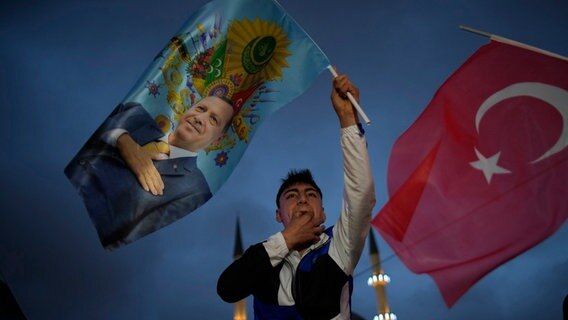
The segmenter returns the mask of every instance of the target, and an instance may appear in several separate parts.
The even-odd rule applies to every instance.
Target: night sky
[[[290,168],[310,168],[324,193],[324,205],[330,226],[337,219],[342,191],[342,163],[339,146],[339,126],[329,100],[331,75],[324,71],[306,93],[265,120],[232,175],[209,202],[185,218],[119,250],[107,252],[101,246],[81,199],[63,174],[63,168],[116,105],[125,96],[154,57],[194,11],[206,1],[145,0],[23,1],[0,3],[0,137],[1,198],[0,205],[0,272],[28,319],[232,319],[233,306],[218,299],[215,288],[218,275],[232,260],[236,219],[239,215],[245,248],[282,229],[274,219],[274,198],[281,179]],[[568,56],[568,1],[551,0],[407,1],[347,1],[283,0],[279,2],[303,26],[341,72],[348,73],[361,90],[361,104],[373,122],[366,128],[377,198],[374,214],[387,202],[386,179],[389,154],[396,138],[418,117],[441,84],[488,39],[459,30],[458,25],[466,25]],[[376,232],[384,269],[393,279],[387,290],[390,305],[400,319],[561,319],[563,299],[568,292],[568,230],[565,225],[551,237],[484,277],[450,309],[446,307],[431,277],[410,273]],[[366,285],[370,267],[367,247],[355,272],[352,310],[370,320],[376,312],[374,290]]]

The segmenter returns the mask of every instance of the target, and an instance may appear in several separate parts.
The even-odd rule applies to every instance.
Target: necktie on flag
[[[327,57],[301,28],[275,0],[213,0],[193,14],[157,55],[132,89],[92,136],[65,169],[65,173],[82,197],[104,247],[110,249],[129,243],[171,223],[200,207],[222,186],[239,161],[259,126],[267,116],[303,93],[329,64]],[[181,141],[181,137],[202,134],[206,127],[202,120],[191,114],[219,110],[208,121],[207,125],[217,125],[223,122],[223,104],[232,106],[228,129],[220,139],[209,139],[200,150],[186,149],[198,155],[152,161],[163,183],[163,195],[158,196],[142,189],[140,179],[154,179],[153,172],[136,175],[121,151],[117,138],[126,133],[140,146],[159,139],[165,140],[179,148],[184,147],[171,141]],[[212,99],[212,95],[225,101]]]
[[[439,89],[423,113],[395,143],[389,160],[388,177],[389,200],[372,222],[407,267],[414,273],[428,273],[436,283],[446,303],[450,307],[473,285],[490,271],[539,243],[559,229],[568,216],[568,86],[568,61],[501,42],[492,41],[475,52]]]

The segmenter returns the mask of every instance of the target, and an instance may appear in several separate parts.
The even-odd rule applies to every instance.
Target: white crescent
[[[568,144],[568,91],[558,87],[542,83],[534,82],[523,82],[511,85],[495,93],[485,100],[479,108],[475,119],[476,129],[479,134],[479,125],[484,115],[494,106],[498,103],[506,99],[514,97],[525,96],[536,98],[548,103],[553,107],[561,114],[563,127],[561,135],[554,145],[537,159],[531,162],[533,164],[551,156],[563,150]]]

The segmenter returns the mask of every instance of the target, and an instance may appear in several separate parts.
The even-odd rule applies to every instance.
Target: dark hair
[[[228,104],[234,109],[235,108],[234,102],[232,100],[225,96],[221,95],[212,95],[217,97],[219,98]],[[234,111],[236,110],[232,110]]]
[[[223,128],[223,132],[225,132],[228,130],[232,123],[232,120],[235,116],[237,112],[233,101],[227,97],[223,95],[210,95],[220,99],[226,103],[232,108],[233,112],[231,118],[225,125]]]
[[[318,186],[314,180],[312,175],[309,169],[297,170],[293,169],[288,172],[287,177],[282,179],[282,183],[280,187],[276,196],[276,204],[278,208],[280,207],[279,203],[279,199],[281,195],[285,190],[291,186],[299,183],[303,183],[308,184],[315,188],[323,200],[323,196],[321,190]]]

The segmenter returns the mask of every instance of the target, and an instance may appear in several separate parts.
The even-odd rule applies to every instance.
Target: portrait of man
[[[193,211],[207,201],[212,196],[207,180],[195,163],[198,152],[221,139],[231,122],[234,110],[230,100],[215,96],[208,96],[197,102],[179,117],[179,121],[171,133],[164,133],[141,104],[131,102],[118,105],[82,148],[65,169],[65,173],[82,197],[88,212],[96,228],[102,244],[105,248],[110,249],[126,244],[167,225]]]

